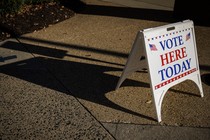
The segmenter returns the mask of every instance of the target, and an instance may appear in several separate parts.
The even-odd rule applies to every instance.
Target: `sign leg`
[[[162,120],[161,116],[161,112],[162,102],[165,95],[168,90],[169,89],[167,89],[163,90],[155,91],[153,95],[154,103],[156,111],[158,123],[159,122],[163,121]]]
[[[196,84],[199,89],[201,97],[205,97],[204,96],[202,85],[200,74],[196,74],[198,75],[194,75],[193,77],[189,78],[191,80]],[[199,72],[198,71],[198,73],[199,73]]]
[[[147,66],[145,55],[144,55],[145,53],[142,34],[139,32],[137,35],[134,43],[132,49],[125,66],[122,74],[117,84],[116,89],[117,90],[121,85],[126,78],[132,73],[136,71],[141,70],[148,67]]]

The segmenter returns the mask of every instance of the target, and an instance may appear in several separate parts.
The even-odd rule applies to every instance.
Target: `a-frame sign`
[[[150,85],[153,95],[153,99],[156,110],[158,122],[161,122],[161,107],[164,96],[169,88],[179,83],[189,79],[195,82],[199,88],[201,97],[204,96],[203,92],[198,60],[195,35],[193,20],[186,20],[184,21],[178,22],[166,25],[153,28],[146,29],[138,32],[132,48],[122,74],[117,84],[116,89],[120,87],[122,83],[131,73],[147,68],[149,72],[150,78]]]

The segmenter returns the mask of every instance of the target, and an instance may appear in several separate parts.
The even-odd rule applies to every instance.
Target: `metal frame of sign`
[[[197,53],[196,42],[194,29],[194,25],[192,20],[185,20],[180,22],[179,22],[157,27],[153,28],[146,29],[138,32],[131,51],[121,76],[117,84],[116,89],[118,89],[126,78],[132,73],[146,68],[148,69],[150,77],[150,85],[153,95],[153,99],[156,110],[158,123],[162,121],[161,116],[161,107],[163,99],[168,89],[175,85],[180,83],[186,80],[191,80],[196,83],[199,89],[201,97],[204,97],[200,74],[198,58]]]

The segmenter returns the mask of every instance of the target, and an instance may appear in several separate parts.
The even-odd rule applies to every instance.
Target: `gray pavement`
[[[205,79],[210,72],[210,51],[209,46],[210,42],[209,38],[210,27],[199,26],[195,26],[195,33],[204,92],[204,97],[200,99],[197,87],[191,81],[187,81],[176,86],[169,90],[164,100],[162,110],[163,121],[159,124],[156,120],[156,116],[152,100],[151,92],[149,86],[149,78],[147,73],[135,73],[127,79],[120,89],[114,90],[125,64],[137,32],[142,29],[164,25],[170,23],[170,19],[146,17],[146,18],[123,16],[119,13],[115,14],[105,13],[100,12],[101,7],[114,10],[119,5],[94,0],[94,1],[85,0],[85,2],[90,5],[86,10],[78,13],[72,18],[36,32],[23,35],[16,39],[10,39],[0,43],[0,49],[0,137],[2,140],[7,139],[109,139],[126,140],[155,139],[185,139],[206,140],[210,139],[210,85]]]
[[[14,39],[11,39],[1,43],[0,52],[1,52],[0,87],[0,110],[1,114],[0,121],[0,137],[2,140],[13,139],[85,139],[114,139],[107,131],[80,103],[76,98],[68,94],[69,91],[64,87],[60,81],[55,78],[53,74],[48,71],[45,66],[42,65],[40,60],[45,58],[34,57],[33,54],[29,53],[23,45]]]

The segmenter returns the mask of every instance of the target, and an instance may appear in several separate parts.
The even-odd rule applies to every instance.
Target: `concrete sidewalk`
[[[158,139],[196,139],[205,140],[210,139],[210,88],[209,83],[204,80],[210,72],[209,27],[195,26],[195,32],[202,79],[204,92],[204,98],[199,97],[199,90],[191,81],[187,81],[176,86],[169,90],[164,100],[162,108],[162,116],[163,121],[159,124],[157,121],[150,88],[148,73],[137,72],[132,75],[125,81],[120,89],[114,90],[125,64],[137,32],[142,29],[164,25],[170,23],[173,19],[165,17],[158,18],[150,12],[150,17],[141,18],[122,14],[119,10],[125,10],[109,3],[94,1],[90,1],[84,11],[78,12],[74,17],[45,29],[32,33],[24,35],[17,39],[12,39],[1,42],[0,51],[0,108],[1,112],[0,125],[0,139],[113,139],[121,140]],[[99,8],[107,8],[112,11],[101,12]],[[163,15],[169,15],[163,12],[159,13]]]
[[[1,42],[0,51],[1,60],[0,63],[0,105],[0,140],[15,139],[67,139],[114,139],[101,124],[101,123],[96,120],[75,97],[68,95],[68,91],[56,77],[44,66],[40,63],[43,58],[39,57],[36,57],[27,50],[23,44],[14,39],[11,39]]]

